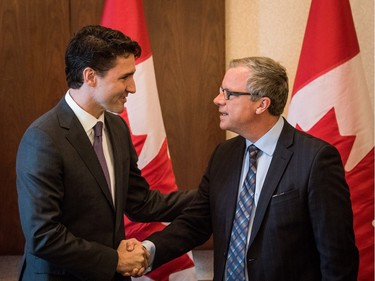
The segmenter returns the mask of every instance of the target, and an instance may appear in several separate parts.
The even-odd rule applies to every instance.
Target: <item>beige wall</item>
[[[268,56],[278,61],[287,68],[291,91],[293,85],[309,11],[311,0],[226,0],[226,64],[230,59],[248,56]],[[361,55],[365,72],[372,104],[374,106],[374,0],[350,0],[356,29],[361,51]],[[228,137],[234,136],[232,133],[228,133]],[[286,115],[288,108],[283,114]]]

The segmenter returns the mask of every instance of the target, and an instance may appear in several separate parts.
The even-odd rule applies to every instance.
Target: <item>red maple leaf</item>
[[[131,129],[129,120],[127,110],[125,107],[124,110],[120,115],[125,121],[127,123],[130,130],[130,132],[133,144],[136,150],[137,155],[139,156],[142,150],[144,145],[147,138],[147,134],[139,135],[134,135]]]
[[[168,193],[177,190],[172,165],[167,153],[167,141],[165,139],[161,148],[155,158],[146,165],[142,170],[142,174],[146,179],[150,185],[150,189],[157,189],[163,193]],[[170,274],[190,268],[194,266],[194,263],[189,256],[185,254],[166,263],[156,270],[149,273],[147,275],[151,280],[168,281]],[[148,236],[157,231],[162,231],[165,227],[165,225],[159,222],[143,223],[139,223],[131,221],[124,215],[124,220],[126,227],[126,236],[129,238],[133,237],[140,241],[144,240]],[[147,134],[143,135],[134,135],[131,131],[131,137],[138,155],[140,154],[147,138]],[[129,124],[127,113],[125,110],[121,115],[128,124]]]
[[[374,230],[372,225],[374,205],[374,148],[350,171],[346,171],[346,179],[350,189],[352,206],[354,217],[354,225],[356,244],[360,253],[360,263],[367,265],[359,267],[363,268],[359,273],[358,280],[369,280],[373,278],[374,266]],[[340,134],[334,109],[331,109],[327,114],[316,123],[307,133],[322,139],[335,146],[338,150],[345,166],[356,136],[342,136]],[[295,128],[302,130],[298,123]]]
[[[358,281],[373,280],[374,272],[374,228],[372,224],[374,217],[374,149],[372,149],[352,170],[346,173],[346,178],[350,188],[352,205],[354,216],[354,226],[356,238],[356,244],[360,253],[360,268],[362,268],[359,273]]]
[[[345,166],[353,145],[356,136],[343,136],[340,134],[335,112],[334,108],[330,109],[311,129],[306,132],[314,136],[324,140],[337,148],[341,156],[343,164]],[[303,131],[301,127],[296,123],[296,128]]]

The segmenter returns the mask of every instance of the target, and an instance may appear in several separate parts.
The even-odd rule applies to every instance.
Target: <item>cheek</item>
[[[105,93],[103,93],[107,98],[112,99],[117,99],[121,96],[123,92],[122,88],[120,84],[116,83],[117,84],[113,84],[111,87],[107,87],[107,92]]]
[[[249,109],[250,108],[244,107],[244,106],[240,104],[236,104],[231,107],[231,111],[234,116],[236,116],[236,118],[240,118],[246,116],[244,115],[248,115]]]
[[[233,116],[238,122],[243,123],[249,122],[252,118],[251,109],[247,107],[243,107],[239,108],[236,108],[238,109],[234,112],[234,116]]]

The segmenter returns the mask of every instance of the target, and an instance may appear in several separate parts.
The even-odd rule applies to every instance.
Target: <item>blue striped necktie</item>
[[[233,224],[226,267],[226,281],[238,281],[246,280],[246,276],[245,271],[247,242],[250,220],[254,204],[255,185],[256,173],[256,162],[259,149],[252,144],[248,148],[250,163],[249,169],[239,194],[237,204],[235,216]]]

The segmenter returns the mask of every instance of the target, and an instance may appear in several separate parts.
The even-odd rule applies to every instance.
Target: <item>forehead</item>
[[[115,61],[114,65],[110,70],[111,72],[115,72],[120,74],[123,73],[128,73],[135,72],[136,67],[135,66],[135,58],[133,54],[130,54],[128,57],[120,56],[117,57]]]
[[[223,87],[225,88],[227,87],[237,85],[235,86],[245,87],[247,83],[247,81],[250,76],[250,70],[247,68],[242,66],[238,66],[238,67],[229,68],[226,73],[223,80]]]

